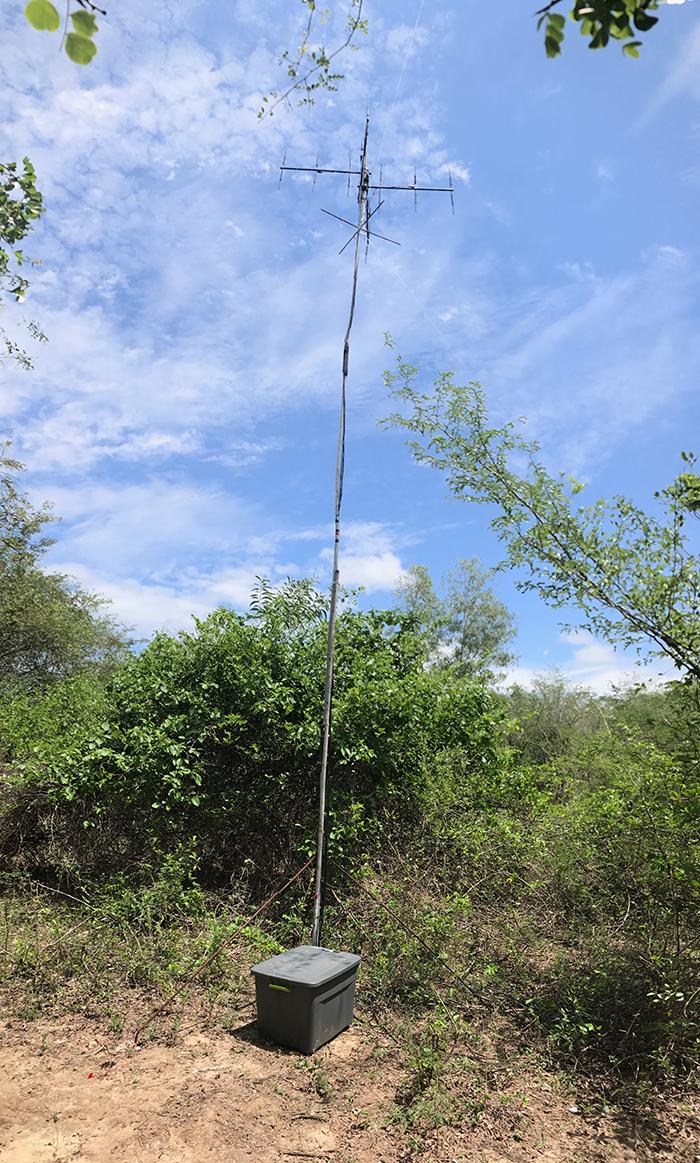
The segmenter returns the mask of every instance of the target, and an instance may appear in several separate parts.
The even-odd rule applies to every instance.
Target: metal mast
[[[370,229],[370,221],[383,205],[382,190],[412,191],[417,205],[417,192],[434,192],[449,193],[454,214],[454,190],[450,174],[448,187],[418,186],[415,169],[413,183],[409,185],[383,184],[381,170],[379,184],[372,184],[368,161],[369,115],[366,116],[359,169],[320,168],[317,163],[312,167],[286,166],[286,155],[280,170],[280,185],[284,172],[312,172],[314,185],[319,174],[341,174],[348,177],[348,193],[352,177],[357,178],[357,218],[355,224],[328,210],[321,211],[353,228],[353,233],[341,249],[340,254],[354,242],[354,256],[352,286],[348,321],[343,346],[341,390],[335,483],[333,569],[327,635],[326,670],[323,711],[321,757],[319,783],[318,822],[312,934],[312,944],[321,946],[325,882],[327,778],[331,725],[335,636],[340,575],[339,562],[345,453],[347,381],[349,372],[350,341],[356,305],[360,260],[363,238],[367,255],[371,238],[375,237],[396,245],[401,244]],[[377,204],[371,208],[371,197],[377,191]]]

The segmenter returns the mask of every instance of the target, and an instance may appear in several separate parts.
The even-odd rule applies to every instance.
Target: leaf
[[[75,33],[69,33],[66,38],[65,45],[66,53],[75,63],[83,65],[89,64],[97,52],[97,48],[91,39]]]
[[[79,10],[70,14],[77,35],[90,38],[98,31],[98,26],[94,14],[83,10]]]
[[[648,13],[640,9],[635,12],[633,18],[635,26],[640,32],[647,32],[658,22],[658,18],[652,16]]]
[[[627,55],[634,58],[639,58],[640,55],[639,50],[641,43],[640,41],[632,41],[623,45],[623,52]]]
[[[60,25],[59,13],[50,0],[30,0],[24,10],[26,18],[35,30],[56,31]]]
[[[545,48],[548,57],[553,58],[559,55],[561,51],[560,42],[548,35],[545,39]]]

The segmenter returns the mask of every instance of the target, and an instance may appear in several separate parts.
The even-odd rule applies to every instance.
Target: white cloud
[[[371,593],[379,591],[393,591],[405,571],[396,549],[412,543],[414,539],[403,532],[377,522],[350,521],[343,530],[341,544],[340,563],[341,583],[347,586],[361,586]],[[328,544],[319,554],[319,563],[324,574],[329,569],[333,554]],[[330,527],[327,534],[330,543]]]
[[[187,628],[191,616],[203,617],[220,604],[246,608],[256,577],[316,576],[326,586],[330,576],[332,525],[280,529],[259,506],[225,491],[172,477],[156,477],[137,484],[94,484],[89,490],[79,484],[35,485],[32,495],[36,504],[47,497],[63,520],[54,530],[57,540],[47,559],[49,567],[76,577],[81,584],[110,598],[119,617],[145,636],[159,629]],[[349,521],[344,529],[341,575],[344,586],[363,586],[370,592],[393,590],[403,570],[397,548],[410,542],[408,535],[376,522]]]
[[[570,648],[571,654],[556,667],[548,670],[526,665],[520,665],[509,668],[504,679],[499,685],[505,688],[515,684],[530,688],[538,680],[549,676],[563,678],[567,684],[573,687],[583,687],[597,694],[609,694],[615,689],[624,689],[641,682],[651,686],[659,685],[676,676],[669,664],[656,660],[643,664],[635,657],[617,651],[607,643],[597,640],[584,631],[574,631],[560,634],[560,640]]]
[[[342,554],[340,566],[342,583],[347,586],[362,586],[369,592],[394,590],[404,571],[399,557],[390,551],[379,554],[365,555]]]
[[[672,63],[667,75],[652,97],[642,123],[646,122],[650,115],[677,98],[687,96],[700,101],[700,22],[680,42],[681,47],[678,55]]]
[[[629,433],[667,412],[671,400],[695,391],[700,365],[700,342],[695,317],[700,295],[700,285],[695,268],[679,248],[669,243],[641,256],[639,268],[611,278],[596,277],[590,268],[577,266],[567,269],[571,281],[557,288],[533,294],[528,299],[495,312],[492,327],[500,329],[500,353],[486,358],[484,370],[477,373],[492,387],[491,399],[507,408],[507,415],[527,414],[529,432],[557,451],[558,466],[574,473],[585,473]],[[493,340],[493,328],[485,339]]]
[[[37,499],[45,497],[54,504],[55,510],[63,519],[53,557],[83,562],[108,574],[138,572],[144,577],[185,570],[198,560],[206,562],[242,552],[252,530],[258,532],[264,519],[254,504],[240,500],[230,493],[177,480],[155,478],[138,484],[112,485],[35,487]]]
[[[248,605],[257,577],[265,574],[265,568],[254,564],[229,570],[218,571],[211,575],[186,577],[180,586],[133,576],[112,577],[78,562],[64,562],[61,568],[85,588],[106,597],[112,604],[112,611],[123,623],[132,628],[135,636],[145,638],[160,630],[172,631],[193,629],[192,618],[204,618],[221,604],[244,610]]]
[[[429,40],[429,32],[427,28],[416,25],[400,25],[389,29],[386,38],[386,49],[389,54],[399,56],[401,60],[410,59],[416,55],[421,48],[425,47]]]

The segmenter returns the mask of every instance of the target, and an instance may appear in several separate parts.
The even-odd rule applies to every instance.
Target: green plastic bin
[[[261,962],[252,968],[256,983],[257,1020],[260,1034],[271,1042],[309,1054],[328,1042],[351,1024],[353,1017],[355,982],[360,960],[358,955],[312,946],[301,946]]]

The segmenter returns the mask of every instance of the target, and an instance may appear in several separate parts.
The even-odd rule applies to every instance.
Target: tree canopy
[[[550,0],[547,4],[537,12],[539,30],[544,28],[544,44],[547,55],[552,58],[561,54],[568,21],[577,25],[580,32],[587,40],[589,49],[602,49],[612,42],[618,42],[627,56],[638,57],[642,42],[638,35],[647,33],[658,23],[659,17],[652,14],[659,10],[660,0],[574,0],[573,9],[566,15],[559,10],[564,0]],[[683,2],[683,0],[671,0],[671,2]]]
[[[420,564],[409,568],[397,587],[396,594],[400,604],[414,619],[426,636],[431,664],[440,668],[449,668],[472,678],[490,679],[515,659],[506,646],[516,631],[513,616],[488,585],[494,571],[485,570],[477,558],[462,559],[443,579],[444,596],[437,597],[428,569]]]
[[[17,486],[17,475],[23,466],[7,455],[7,450],[0,448],[0,692],[42,687],[87,668],[106,668],[127,655],[127,641],[124,629],[104,609],[107,601],[83,590],[64,574],[41,570],[40,560],[53,541],[45,533],[45,526],[53,520],[47,505],[36,509]]]
[[[25,273],[27,261],[24,251],[20,245],[44,211],[43,198],[36,185],[36,173],[28,157],[24,157],[21,171],[16,162],[0,163],[0,307],[4,298],[8,297],[16,302],[22,302],[30,284]],[[0,326],[0,349],[4,348],[5,354],[15,358],[27,369],[31,366],[29,356]],[[45,338],[35,324],[29,323],[28,327],[33,337],[41,340]]]
[[[700,561],[689,544],[686,523],[700,495],[700,480],[694,472],[694,454],[681,453],[688,470],[655,494],[657,513],[647,512],[622,495],[584,505],[578,502],[585,485],[562,472],[553,476],[537,458],[538,443],[525,440],[511,421],[499,427],[492,424],[480,384],[458,385],[451,374],[439,375],[431,392],[421,392],[416,385],[419,370],[399,359],[398,370],[385,377],[395,398],[408,408],[385,421],[410,433],[409,446],[416,460],[444,471],[450,489],[458,499],[495,506],[491,526],[506,550],[505,563],[519,572],[518,589],[537,592],[553,608],[578,607],[584,629],[614,644],[668,656],[685,675],[700,681]]]

